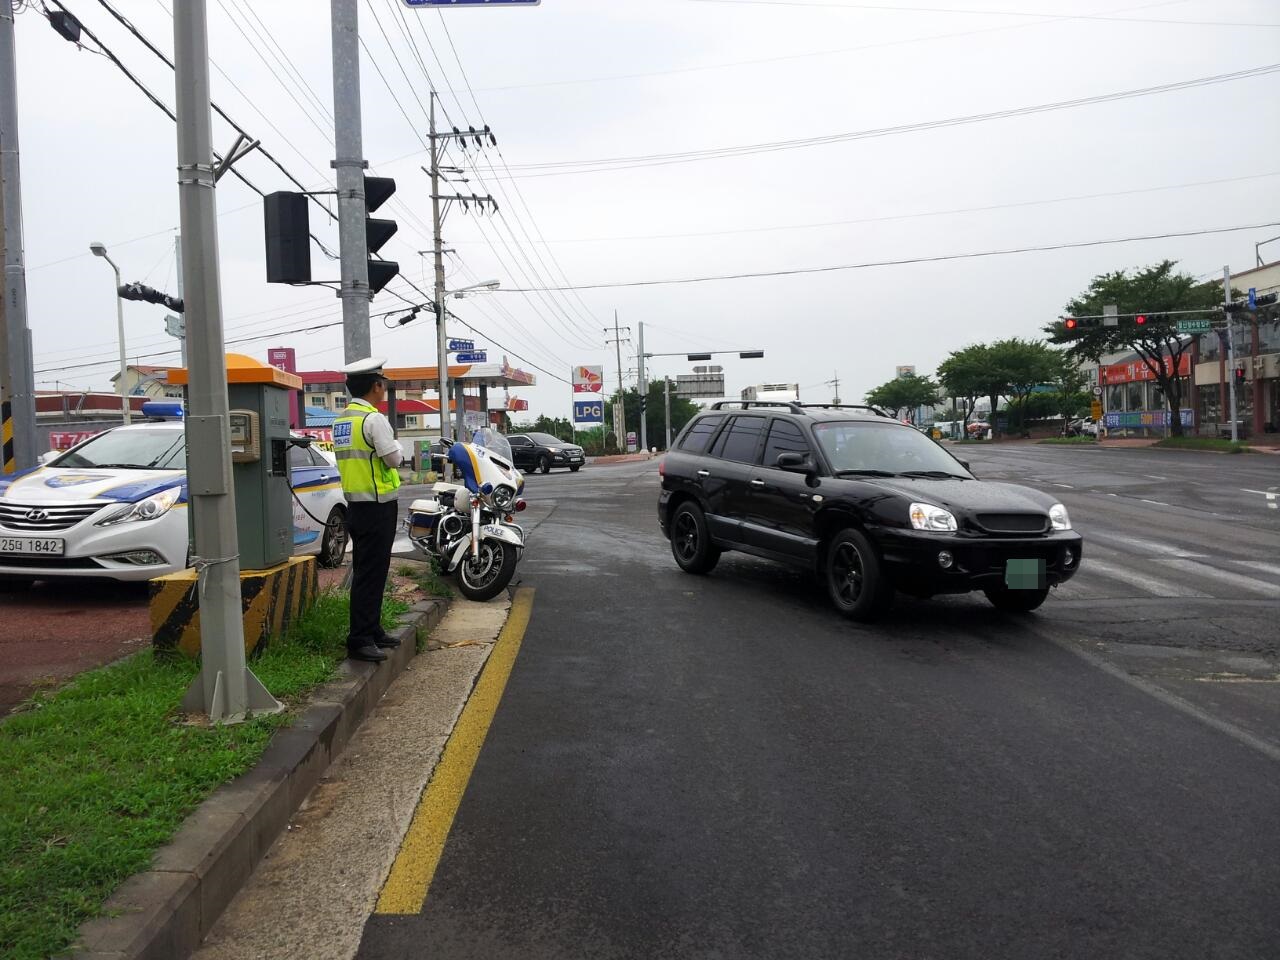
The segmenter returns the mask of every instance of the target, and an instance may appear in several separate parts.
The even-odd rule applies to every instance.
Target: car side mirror
[[[815,472],[814,464],[808,457],[800,453],[783,453],[778,455],[775,464],[777,468],[792,472],[811,474]]]

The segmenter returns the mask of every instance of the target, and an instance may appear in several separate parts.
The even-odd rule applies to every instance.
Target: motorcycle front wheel
[[[518,557],[516,548],[506,542],[497,540],[485,540],[480,544],[478,557],[467,552],[455,572],[458,587],[463,596],[474,601],[486,601],[495,597],[505,589],[513,577]]]

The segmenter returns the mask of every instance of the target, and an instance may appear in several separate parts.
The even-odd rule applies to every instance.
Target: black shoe
[[[389,656],[381,650],[373,642],[357,648],[348,648],[348,658],[354,660],[377,663],[385,661]]]
[[[376,647],[384,649],[393,649],[398,648],[401,644],[400,640],[385,634],[375,641]]]

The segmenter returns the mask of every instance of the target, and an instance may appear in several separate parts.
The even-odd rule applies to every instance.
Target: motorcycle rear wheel
[[[475,601],[486,601],[492,599],[504,590],[513,577],[518,558],[517,549],[512,545],[500,540],[485,540],[480,544],[478,557],[474,557],[468,551],[455,571],[455,576],[459,590],[466,598]]]

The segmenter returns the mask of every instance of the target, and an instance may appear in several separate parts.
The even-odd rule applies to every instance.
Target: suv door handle
[[[760,479],[753,479],[749,482],[752,487],[762,488],[767,485],[764,480]]]
[[[710,471],[703,469],[697,471],[696,475],[701,478],[706,478],[710,476]]]

